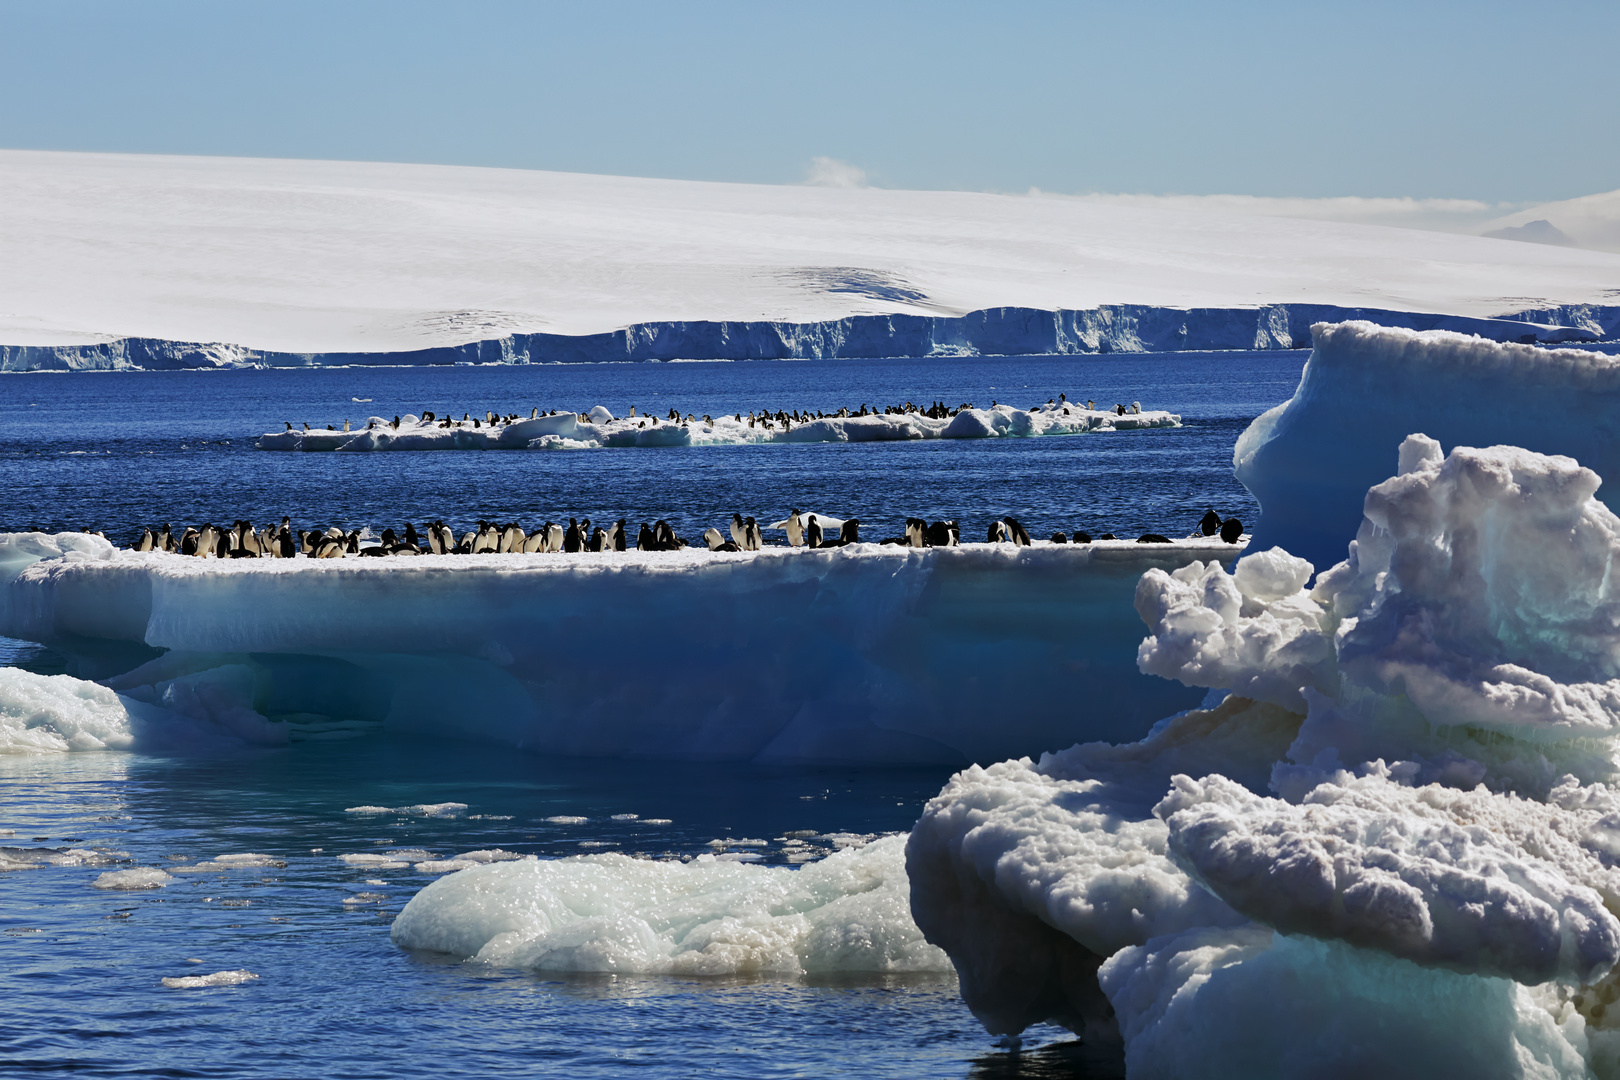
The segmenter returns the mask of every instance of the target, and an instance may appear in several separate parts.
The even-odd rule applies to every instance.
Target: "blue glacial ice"
[[[1034,752],[1081,738],[1136,738],[1158,717],[1195,705],[1203,693],[1137,672],[1134,661],[1141,628],[1129,604],[1144,570],[1235,558],[1240,548],[1212,539],[1156,544],[1104,540],[1087,545],[972,544],[927,550],[863,544],[831,550],[698,551],[420,557],[415,559],[218,560],[116,550],[97,538],[19,534],[0,538],[13,577],[0,591],[0,634],[48,644],[71,658],[74,674],[97,678],[125,697],[190,718],[204,731],[265,744],[383,730],[503,743],[539,752],[709,760],[957,765]]]

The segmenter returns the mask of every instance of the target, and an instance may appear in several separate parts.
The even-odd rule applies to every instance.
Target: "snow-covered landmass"
[[[1139,652],[1142,669],[1229,693],[1219,704],[1169,718],[1138,744],[1097,744],[962,772],[928,805],[907,846],[913,912],[927,937],[951,954],[967,1001],[991,1031],[1011,1034],[1047,1018],[1100,1038],[1123,1038],[1130,1075],[1319,1075],[1324,1059],[1357,1074],[1510,1076],[1620,1076],[1620,904],[1620,609],[1609,577],[1620,552],[1620,518],[1594,497],[1600,478],[1572,459],[1507,447],[1442,449],[1433,439],[1413,434],[1398,449],[1399,474],[1366,492],[1364,518],[1347,560],[1315,577],[1311,565],[1277,549],[1245,556],[1234,570],[1200,564],[1145,573],[1135,603],[1150,631]]]
[[[903,837],[896,836],[837,852],[801,868],[764,867],[703,855],[690,862],[659,862],[616,854],[502,862],[462,869],[427,886],[410,901],[392,925],[392,938],[397,944],[491,964],[543,971],[633,974],[712,975],[949,972],[945,954],[924,941],[908,910]]]
[[[1365,317],[1418,329],[1448,328],[1504,340],[1563,340],[1615,335],[1620,317],[1610,292],[1620,255],[1410,229],[1285,217],[1224,207],[1039,196],[725,184],[443,166],[0,151],[0,224],[8,252],[0,271],[0,370],[145,367],[980,354],[1301,347],[1313,322]]]
[[[1364,493],[1395,467],[1394,449],[1409,432],[1423,431],[1446,447],[1512,444],[1541,452],[1571,456],[1609,481],[1598,497],[1613,507],[1620,507],[1620,358],[1593,351],[1499,344],[1451,333],[1418,333],[1360,323],[1317,327],[1310,359],[1293,398],[1265,413],[1240,437],[1233,454],[1237,477],[1258,499],[1262,512],[1255,536],[1255,550],[1279,546],[1322,567],[1343,558],[1345,538],[1355,535]]]
[[[1138,673],[1134,661],[1141,630],[1130,605],[1145,570],[1235,559],[1242,548],[1211,538],[1162,543],[980,544],[921,549],[868,544],[818,550],[779,548],[730,553],[701,550],[325,559],[204,559],[117,550],[95,536],[0,535],[0,559],[12,576],[0,586],[0,634],[48,644],[126,698],[190,718],[202,731],[263,743],[380,729],[496,741],[558,753],[691,759],[878,764],[990,761],[1085,737],[1135,738],[1159,716],[1195,705],[1202,693]]]
[[[950,416],[929,417],[921,412],[762,422],[736,415],[675,420],[650,416],[616,418],[600,405],[585,413],[563,412],[493,424],[403,416],[396,427],[391,419],[372,417],[353,431],[287,429],[262,435],[254,445],[261,450],[324,451],[546,449],[900,441],[1058,435],[1180,426],[1181,416],[1157,409],[1122,413],[1065,403],[1050,403],[1025,410],[1006,405],[961,410]]]

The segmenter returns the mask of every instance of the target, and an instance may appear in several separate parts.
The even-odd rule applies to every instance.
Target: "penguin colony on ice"
[[[833,413],[805,410],[760,409],[747,414],[746,421],[750,429],[757,426],[770,430],[791,431],[794,423],[803,424],[816,420],[885,415],[920,415],[933,419],[949,419],[963,411],[977,408],[971,402],[952,407],[939,400],[926,407],[918,407],[909,402],[880,408],[862,403],[854,410],[843,406]],[[544,415],[558,415],[556,408],[543,413],[537,406],[526,419],[517,413],[501,414],[486,410],[481,419],[466,412],[460,420],[428,410],[421,412],[421,421],[445,429],[466,427],[471,429],[498,428],[527,419],[537,419]],[[676,423],[696,423],[701,418],[689,413],[684,416],[672,407],[662,419]],[[1119,416],[1141,414],[1142,408],[1138,401],[1128,406],[1116,403],[1110,411]],[[1066,407],[1068,400],[1065,393],[1048,401],[1047,406]],[[387,426],[397,430],[403,419],[396,415]],[[643,426],[649,419],[655,425],[660,422],[660,417],[644,414]],[[579,414],[583,422],[590,423],[589,412],[582,410]],[[1085,409],[1096,412],[1096,402],[1087,400]],[[636,408],[632,407],[627,415],[632,419],[638,418]],[[283,421],[288,432],[296,430],[291,421]],[[344,420],[342,431],[351,431],[351,421]],[[739,412],[732,417],[739,424],[746,418]],[[714,418],[706,413],[701,420],[712,424]],[[308,422],[303,422],[302,431],[314,430]],[[376,421],[368,421],[366,431],[374,428]],[[326,430],[337,431],[335,424],[327,424]],[[1033,413],[1041,410],[1038,405],[1028,410]]]
[[[299,530],[285,516],[279,525],[255,530],[250,521],[237,521],[230,529],[208,524],[175,535],[170,524],[144,529],[130,549],[219,558],[319,558],[408,556],[430,554],[468,554],[626,551],[630,546],[624,518],[607,527],[593,526],[591,520],[570,518],[566,526],[548,521],[532,532],[515,523],[478,522],[478,528],[458,537],[442,521],[434,520],[422,534],[409,522],[400,533],[386,527],[378,540],[362,539],[362,530]],[[785,533],[788,546],[795,548],[831,548],[860,543],[860,519],[839,519],[793,509],[787,519],[762,527]],[[906,518],[903,534],[882,539],[879,543],[919,548],[956,546],[961,542],[958,522]],[[726,534],[711,526],[701,536],[710,551],[756,551],[766,545],[756,518],[733,514]],[[665,520],[641,524],[633,547],[641,550],[670,551],[693,546]],[[1241,522],[1209,510],[1191,536],[1214,537],[1235,545],[1244,531]],[[986,542],[1030,546],[1033,538],[1018,520],[1007,516],[988,525]],[[1050,542],[1088,544],[1094,538],[1079,529],[1072,534],[1053,533]],[[1137,543],[1170,543],[1163,534],[1143,533]],[[1097,540],[1120,539],[1105,532]]]

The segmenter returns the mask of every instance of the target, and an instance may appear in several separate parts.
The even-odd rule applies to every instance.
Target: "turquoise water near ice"
[[[0,759],[1,847],[109,849],[143,866],[252,850],[287,865],[189,877],[156,892],[106,893],[88,884],[107,867],[52,866],[0,876],[0,1075],[351,1077],[451,1076],[1038,1077],[1117,1075],[1120,1066],[1056,1029],[1036,1029],[1019,1055],[996,1047],[964,1008],[949,977],[699,979],[537,976],[409,953],[390,943],[389,922],[429,876],[349,868],[337,855],[419,847],[444,855],[493,846],[546,858],[582,852],[581,841],[652,856],[700,854],[715,837],[765,837],[767,861],[784,862],[787,832],[880,834],[905,830],[947,777],[939,770],[830,770],[546,759],[493,747],[377,737],[187,757],[111,752]],[[802,504],[858,516],[881,535],[905,516],[956,517],[969,529],[1002,513],[1021,517],[1032,531],[1188,532],[1207,505],[1252,520],[1255,504],[1230,476],[1231,445],[1250,419],[1294,390],[1304,353],[1142,356],[4,376],[0,392],[0,529],[97,527],[122,540],[143,523],[280,519],[380,528],[433,516],[460,526],[477,519],[668,518],[689,535],[738,511],[762,517]],[[516,411],[534,406],[708,412],[939,400],[1033,404],[1060,393],[1182,412],[1182,429],[1038,439],[527,453],[282,454],[251,450],[252,437],[287,420],[317,424],[402,411]],[[348,806],[466,802],[456,818],[353,815]],[[260,977],[238,986],[172,991],[161,979],[243,968]],[[52,673],[61,665],[46,649],[0,641],[0,662]],[[558,815],[587,817],[582,826],[546,822]],[[671,825],[611,820],[629,812]],[[381,898],[344,905],[361,891]]]

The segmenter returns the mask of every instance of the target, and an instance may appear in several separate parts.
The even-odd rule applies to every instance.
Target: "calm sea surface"
[[[185,758],[110,752],[0,759],[0,845],[118,849],[144,865],[244,851],[274,854],[287,868],[194,876],[152,893],[105,893],[88,887],[101,868],[51,867],[0,876],[0,1075],[359,1077],[524,1075],[794,1077],[1070,1077],[1116,1072],[1057,1029],[1035,1030],[1021,1055],[996,1048],[960,1002],[952,979],[714,980],[605,977],[561,980],[413,956],[390,944],[389,921],[429,877],[350,868],[335,855],[416,846],[444,854],[493,847],[548,856],[580,853],[582,840],[651,855],[700,853],[714,837],[778,837],[793,829],[872,834],[905,830],[947,777],[933,770],[832,771],[541,759],[497,748],[376,738]],[[1252,521],[1256,506],[1231,475],[1231,445],[1250,419],[1293,393],[1305,353],[1017,358],[0,376],[0,529],[93,527],[125,540],[143,524],[293,518],[301,524],[381,527],[425,520],[669,519],[690,536],[738,511],[769,520],[796,504],[860,517],[873,537],[898,530],[904,516],[956,517],[974,539],[992,517],[1014,514],[1038,535],[1056,530],[1187,533],[1207,507]],[[941,401],[1031,405],[1059,394],[1181,412],[1182,429],[1036,439],[541,452],[294,454],[253,451],[252,439],[289,421],[316,426],[408,412],[524,412],[534,407],[718,413]],[[449,819],[346,815],[345,806],[466,802],[468,814]],[[161,978],[238,968],[261,976],[242,986],[175,992]],[[0,639],[0,662],[51,673],[59,663],[49,651]],[[628,813],[673,821],[666,827],[610,819]],[[343,904],[359,890],[383,895],[367,905]],[[557,815],[587,817],[585,826],[547,823]]]

